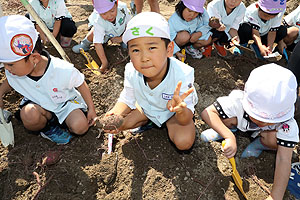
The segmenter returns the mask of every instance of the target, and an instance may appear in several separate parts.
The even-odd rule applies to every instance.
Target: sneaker
[[[85,39],[80,42],[80,44],[73,46],[72,51],[75,53],[80,53],[80,49],[81,47],[84,51],[88,51],[90,48],[90,44],[91,46],[92,42],[88,41],[86,37]]]
[[[63,48],[69,47],[71,44],[72,38],[71,37],[67,37],[61,36],[60,39],[60,43]]]
[[[256,157],[258,157],[263,151],[264,150],[273,150],[263,145],[260,140],[260,137],[259,137],[257,138],[251,143],[250,143],[242,153],[241,158]]]
[[[191,45],[189,46],[188,46],[184,49],[186,49],[186,53],[187,53],[193,57],[191,58],[200,59],[202,58],[202,54],[200,50],[196,49]]]
[[[69,143],[72,137],[72,136],[69,132],[62,129],[58,126],[57,125],[55,126],[50,126],[50,129],[48,131],[44,132],[40,132],[40,133],[42,137],[47,139],[58,144],[65,144]]]
[[[131,130],[131,132],[133,135],[144,132],[153,128],[154,128],[154,126],[153,122],[149,121],[151,122],[148,122],[148,123],[144,125]]]
[[[219,43],[217,44],[218,43],[214,43],[214,45],[217,51],[218,55],[221,55],[219,56],[223,57],[227,56],[227,52],[225,48],[224,49],[224,45],[220,45]]]
[[[255,53],[255,57],[259,59],[264,60],[263,56],[261,54],[259,49],[257,45],[253,43],[253,44],[250,45],[250,47]]]
[[[204,47],[204,48],[202,52],[202,56],[203,55],[206,57],[211,57],[212,45],[211,45]]]
[[[223,137],[219,135],[216,131],[211,128],[209,129],[208,129],[202,132],[200,136],[201,140],[205,142],[213,141],[217,141],[223,139]],[[232,133],[238,132],[236,131],[239,130],[235,127],[231,128],[230,129]]]

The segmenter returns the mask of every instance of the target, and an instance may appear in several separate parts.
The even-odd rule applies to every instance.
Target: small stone
[[[188,177],[184,177],[184,181],[188,180]]]
[[[190,176],[190,172],[187,171],[186,174],[189,178]]]

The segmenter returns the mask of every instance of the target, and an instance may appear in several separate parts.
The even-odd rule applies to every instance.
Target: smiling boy
[[[166,125],[169,137],[179,150],[189,150],[195,141],[195,126],[193,120],[194,107],[197,102],[197,95],[194,91],[194,69],[187,65],[172,57],[173,53],[174,43],[170,41],[170,35],[168,23],[161,15],[153,12],[145,12],[137,15],[130,21],[123,35],[123,42],[127,44],[131,61],[126,66],[125,73],[124,88],[115,106],[105,116],[112,114],[126,116],[122,125],[116,130],[109,132],[116,133],[123,130],[135,128],[146,124],[150,120],[159,127]]]

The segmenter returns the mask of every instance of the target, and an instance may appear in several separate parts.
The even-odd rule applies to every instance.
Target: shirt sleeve
[[[180,51],[180,47],[178,46],[174,40],[175,40],[176,36],[177,36],[177,32],[175,24],[175,16],[172,16],[177,13],[174,13],[170,18],[169,21],[170,37],[171,41],[174,41],[174,46],[173,54],[178,53],[176,52]]]
[[[242,21],[244,17],[246,10],[246,8],[242,2],[241,1],[240,8],[240,9],[236,17],[231,26],[231,28],[234,28],[232,29],[238,30],[239,26],[239,25]]]
[[[84,76],[79,70],[74,67],[73,68],[71,71],[70,79],[68,88],[71,89],[75,87],[76,88],[82,85],[84,81]]]
[[[94,30],[95,28],[94,32],[93,43],[96,44],[94,43],[99,43],[103,44],[104,42],[105,32],[105,28],[100,24],[98,23],[101,23],[102,19],[101,17],[98,17],[97,21],[94,25]]]
[[[209,17],[215,17],[221,19],[221,16],[219,12],[218,13],[218,8],[216,7],[216,3],[214,3],[213,1],[211,2],[207,5],[207,10]]]
[[[196,31],[199,32],[203,33],[202,34],[202,35],[206,35],[208,32],[209,34],[209,32],[211,28],[209,25],[209,16],[206,10],[204,8],[204,12],[202,14],[201,18],[202,22],[201,26],[198,27]]]
[[[65,0],[61,0],[57,1],[58,3],[56,10],[55,17],[54,15],[55,20],[60,20],[66,17],[67,15],[67,10],[66,5],[64,1]]]
[[[272,29],[277,28],[280,26],[282,22],[284,12],[279,13],[281,14],[277,14],[279,15],[275,18],[273,23],[272,24],[271,29],[274,28]]]
[[[282,146],[290,148],[294,148],[295,146],[299,141],[299,131],[297,123],[295,119],[293,118],[281,124],[280,125],[277,129],[277,144]]]
[[[124,87],[122,91],[118,100],[118,102],[120,102],[124,103],[132,109],[134,109],[136,108],[135,104],[136,100],[133,86],[131,82],[131,81],[133,77],[134,69],[131,63],[128,63],[125,67],[124,83]]]
[[[218,112],[220,116],[222,119],[235,117],[238,116],[239,112],[240,108],[241,109],[240,105],[239,105],[241,101],[240,100],[243,96],[243,91],[238,90],[234,90],[227,96],[225,96],[217,98],[217,101],[213,104]]]

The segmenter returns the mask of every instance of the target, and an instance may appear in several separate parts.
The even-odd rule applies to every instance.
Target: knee
[[[38,123],[41,117],[41,115],[39,111],[34,104],[29,104],[22,108],[22,109],[20,113],[20,116],[24,125],[30,125]]]
[[[189,33],[185,31],[181,31],[183,32],[178,32],[176,37],[175,40],[176,44],[180,46],[182,46],[188,43],[189,42],[191,37]]]
[[[75,120],[77,121],[73,121],[68,127],[70,131],[71,132],[77,135],[82,135],[86,133],[88,131],[89,127],[87,120]]]
[[[190,136],[189,138],[188,136],[186,137],[175,138],[174,143],[176,145],[177,149],[182,150],[188,150],[193,146],[195,138],[195,135],[194,137]]]

